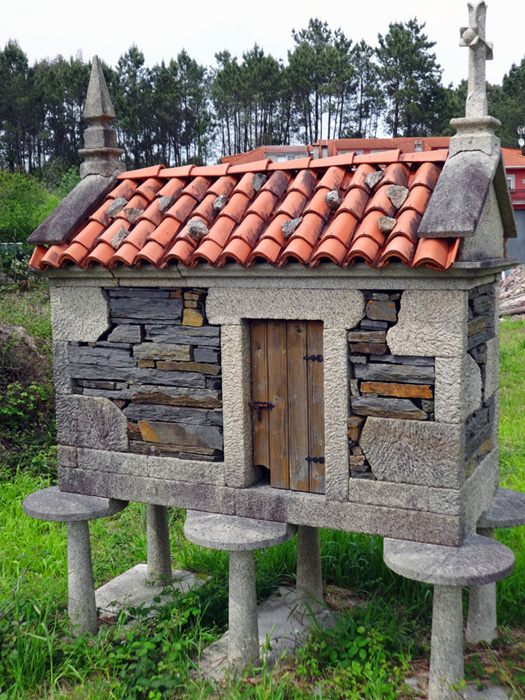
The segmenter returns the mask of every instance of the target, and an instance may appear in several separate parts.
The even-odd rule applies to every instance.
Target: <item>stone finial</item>
[[[121,171],[125,170],[125,165],[120,159],[124,149],[118,148],[116,132],[108,123],[116,117],[102,69],[100,61],[96,55],[93,59],[91,73],[83,115],[91,125],[84,131],[84,149],[79,151],[79,155],[85,159],[80,168],[80,174],[82,178],[92,174],[111,176],[116,170]]]
[[[465,116],[469,118],[477,118],[487,116],[488,112],[486,90],[486,60],[493,60],[493,45],[485,40],[486,14],[486,3],[482,0],[475,3],[468,3],[469,15],[469,26],[460,28],[460,46],[469,48],[469,61],[468,92]]]

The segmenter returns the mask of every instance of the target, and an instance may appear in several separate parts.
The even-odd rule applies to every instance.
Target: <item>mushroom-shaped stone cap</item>
[[[289,540],[296,534],[297,527],[293,525],[232,516],[204,513],[196,511],[188,511],[183,533],[187,539],[196,544],[212,549],[231,551],[246,551],[266,548],[280,544]]]
[[[53,486],[33,493],[26,497],[23,503],[23,509],[25,514],[36,519],[61,522],[84,521],[105,517],[119,512],[128,506],[128,502],[119,500],[60,491],[59,486]]]
[[[515,561],[513,552],[509,548],[493,539],[476,535],[469,535],[459,547],[445,546],[384,538],[384,560],[386,565],[397,573],[407,578],[431,584],[454,586],[484,585],[504,578],[513,571]]]
[[[525,525],[525,494],[514,490],[499,488],[489,507],[487,508],[478,521],[477,526],[481,528],[498,528],[513,527]]]

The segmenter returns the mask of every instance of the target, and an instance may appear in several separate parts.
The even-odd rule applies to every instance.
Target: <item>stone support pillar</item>
[[[147,575],[148,581],[156,584],[164,582],[171,582],[172,575],[168,518],[168,512],[166,506],[152,505],[147,505]]]

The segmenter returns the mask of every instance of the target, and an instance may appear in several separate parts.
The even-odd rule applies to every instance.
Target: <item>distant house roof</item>
[[[159,166],[121,173],[102,203],[98,205],[57,244],[36,246],[31,262],[32,267],[43,270],[74,265],[81,268],[150,265],[160,269],[176,263],[190,267],[203,263],[219,267],[230,261],[246,268],[259,261],[281,266],[294,262],[310,268],[326,261],[344,267],[362,261],[374,267],[383,267],[391,261],[399,261],[412,268],[424,265],[440,270],[449,268],[457,257],[459,238],[419,239],[418,228],[447,156],[447,150],[405,154],[395,150],[379,154],[357,156],[350,154],[321,159],[306,158],[275,163],[267,160],[245,164],[166,168]]]

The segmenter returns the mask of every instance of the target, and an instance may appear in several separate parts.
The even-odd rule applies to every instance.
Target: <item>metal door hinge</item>
[[[302,358],[307,361],[318,362],[323,362],[323,355],[317,354],[319,355],[306,355]]]
[[[262,419],[261,412],[262,409],[271,409],[275,406],[271,403],[267,402],[250,402],[249,405],[250,408],[255,409],[257,413],[257,417],[259,421]]]
[[[304,459],[309,463],[320,464],[324,464],[325,462],[325,458],[323,457],[312,457],[308,456],[308,457]]]

